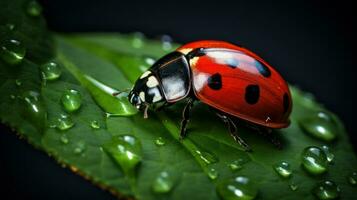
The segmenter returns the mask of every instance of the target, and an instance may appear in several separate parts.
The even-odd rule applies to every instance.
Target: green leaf
[[[1,60],[0,77],[0,117],[3,123],[10,125],[20,136],[25,138],[37,147],[44,150],[62,164],[102,187],[119,196],[140,199],[202,199],[215,200],[220,198],[215,188],[238,176],[248,177],[258,191],[257,199],[314,199],[312,192],[318,183],[324,180],[334,181],[341,190],[340,199],[352,199],[357,195],[355,187],[348,182],[348,175],[357,170],[357,161],[344,128],[339,119],[314,100],[311,95],[291,86],[294,105],[289,128],[274,131],[284,147],[280,151],[256,131],[239,124],[240,135],[251,145],[253,152],[247,153],[230,137],[226,128],[207,107],[201,103],[195,105],[188,129],[189,133],[188,137],[181,141],[178,136],[181,113],[184,102],[179,103],[160,112],[149,111],[149,119],[144,119],[142,115],[131,108],[124,95],[117,99],[111,95],[112,92],[130,88],[135,80],[154,60],[167,53],[160,42],[146,39],[139,35],[98,34],[56,35],[52,37],[45,28],[43,19],[39,16],[28,16],[23,8],[28,1],[4,1],[0,5],[1,24],[15,23],[18,28],[0,35],[1,41],[14,37],[26,45],[26,55],[20,64],[11,65]],[[329,164],[327,172],[321,175],[310,175],[301,165],[301,154],[306,147],[328,145],[335,157],[333,163]],[[317,115],[321,110],[327,113],[337,139],[329,143],[303,131],[301,124],[306,118]],[[64,109],[60,99],[68,89],[78,90],[81,95],[81,106],[78,110],[68,113]],[[40,64],[55,60],[59,65],[62,72],[58,80],[41,80]],[[282,161],[289,163],[293,174],[288,178],[280,177],[272,167]],[[132,135],[140,141],[133,147],[119,139],[125,135]],[[132,159],[132,153],[137,154],[132,162],[127,163],[124,154],[116,154],[116,147]],[[59,122],[73,125],[64,130],[59,129]],[[108,117],[107,112],[125,115]],[[56,45],[52,45],[53,38]]]

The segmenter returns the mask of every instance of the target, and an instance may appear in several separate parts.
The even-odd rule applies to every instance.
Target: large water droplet
[[[55,61],[51,61],[46,63],[42,65],[41,64],[41,69],[43,74],[43,78],[46,80],[55,80],[59,78],[62,72],[58,64],[59,63],[53,62]]]
[[[337,125],[335,121],[331,115],[325,112],[319,112],[301,119],[300,118],[299,123],[300,127],[307,133],[312,136],[318,139],[329,142],[333,140],[337,137],[338,129]]]
[[[217,185],[217,191],[220,196],[225,200],[249,200],[254,199],[257,195],[258,191],[254,183],[253,183],[246,177],[245,177],[240,176],[233,179],[231,179],[223,181]]]
[[[159,137],[155,139],[155,143],[157,146],[161,146],[165,145],[165,140],[161,137]]]
[[[29,1],[26,8],[26,11],[29,16],[37,17],[38,16],[42,13],[42,6],[35,0],[31,0],[33,1]]]
[[[84,79],[81,79],[81,81],[89,91],[94,99],[95,99],[96,103],[107,112],[108,112],[108,116],[112,117],[115,116],[130,116],[135,114],[139,111],[129,102],[127,96],[129,95],[125,92],[121,92],[120,94],[113,96],[113,94],[118,93],[118,91],[108,86],[89,76],[84,75]]]
[[[357,172],[352,172],[348,177],[348,182],[352,185],[357,185]]]
[[[77,90],[71,89],[66,91],[65,91],[63,95],[62,96],[61,100],[63,107],[64,105],[65,110],[69,112],[73,112],[79,109],[82,103],[82,99],[81,95]]]
[[[198,148],[195,152],[198,156],[204,163],[208,165],[209,164],[215,163],[218,162],[218,158],[213,154],[209,152],[201,150],[198,150]]]
[[[229,168],[233,171],[236,171],[242,169],[244,164],[247,162],[240,158],[237,160],[235,160],[228,164]]]
[[[323,145],[321,148],[324,152],[326,156],[327,160],[329,163],[333,163],[335,155],[334,157],[334,155],[330,150],[330,149],[327,145]]]
[[[79,141],[73,151],[75,154],[80,154],[84,152],[86,148],[86,146],[85,142],[81,141],[80,142]]]
[[[290,177],[292,174],[292,170],[290,164],[286,162],[283,161],[278,163],[273,166],[274,169],[281,177],[286,178]]]
[[[9,39],[11,40],[6,40],[2,41],[0,47],[0,56],[2,60],[11,65],[13,65],[17,64],[21,62],[25,56],[26,52],[26,50],[23,44],[19,41],[14,39]]]
[[[158,193],[166,193],[170,191],[173,187],[174,183],[172,179],[172,178],[168,172],[164,171],[163,172],[159,172],[161,173],[157,176],[152,185],[152,188],[153,192]]]
[[[56,123],[55,127],[60,130],[63,131],[67,130],[73,127],[75,124],[70,116],[66,114],[60,114],[56,121]]]
[[[307,171],[312,174],[321,174],[327,171],[328,165],[327,158],[323,150],[318,147],[312,146],[305,148],[302,153],[302,164]]]
[[[134,32],[132,38],[133,36],[132,41],[132,46],[135,48],[141,48],[144,44],[145,35],[143,33],[139,32]]]
[[[93,120],[93,122],[92,120],[90,126],[94,129],[100,129],[100,124],[97,120]]]
[[[24,100],[25,104],[25,113],[24,113],[28,118],[31,121],[39,128],[42,129],[44,125],[47,118],[47,113],[44,105],[41,99],[41,97],[39,93],[35,91],[28,91],[23,94],[22,99]]]
[[[318,199],[323,200],[337,199],[339,197],[340,191],[339,187],[333,182],[331,181],[324,181],[320,183],[313,189],[314,196],[315,195]]]
[[[213,180],[217,179],[219,175],[218,171],[214,168],[210,167],[207,172],[208,177],[212,180]]]
[[[104,145],[104,149],[121,167],[126,174],[132,174],[133,171],[136,165],[141,161],[142,157],[142,149],[140,141],[135,137],[131,135],[120,135],[118,136],[114,136],[111,140],[111,141]]]

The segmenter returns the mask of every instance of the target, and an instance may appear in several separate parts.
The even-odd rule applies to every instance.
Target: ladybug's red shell
[[[202,48],[203,54],[190,58],[189,62],[192,74],[192,87],[197,98],[204,103],[219,110],[247,121],[267,127],[272,128],[283,128],[289,125],[289,117],[292,107],[291,95],[286,81],[281,77],[279,73],[260,57],[248,50],[226,42],[216,41],[198,41],[181,46],[177,51],[187,54],[193,50],[198,48]]]

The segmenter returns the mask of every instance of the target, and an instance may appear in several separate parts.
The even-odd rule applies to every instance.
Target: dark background
[[[176,42],[184,43],[195,40],[210,39],[226,40],[247,47],[261,56],[274,66],[291,84],[297,85],[315,95],[318,101],[340,116],[345,123],[354,144],[356,144],[355,122],[356,82],[355,67],[356,21],[354,12],[357,8],[346,1],[335,1],[331,3],[324,1],[282,1],[284,2],[221,0],[210,3],[203,1],[170,1],[158,2],[153,0],[144,2],[134,1],[113,1],[55,0],[47,1],[43,0],[44,14],[52,31],[63,32],[113,31],[126,33],[140,31],[152,39],[164,34],[170,34]],[[0,181],[2,185],[0,194],[15,199],[20,198],[25,199],[116,199],[109,194],[99,189],[67,169],[63,169],[44,153],[34,149],[23,140],[19,140],[8,128],[1,126],[0,143]]]

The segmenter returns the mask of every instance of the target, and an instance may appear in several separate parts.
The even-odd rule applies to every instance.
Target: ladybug
[[[168,54],[157,61],[145,72],[139,77],[134,86],[129,93],[128,98],[129,102],[144,112],[144,117],[147,118],[147,111],[150,105],[168,106],[182,100],[187,99],[187,103],[183,110],[180,137],[183,138],[186,134],[186,129],[189,119],[191,109],[195,101],[200,101],[212,108],[228,127],[230,133],[237,142],[243,146],[246,150],[250,150],[248,144],[238,135],[236,121],[240,120],[246,122],[255,128],[266,133],[270,133],[272,129],[277,129],[289,126],[289,118],[292,108],[292,103],[290,91],[286,82],[277,71],[261,58],[252,52],[246,49],[227,42],[219,41],[207,41],[209,40],[189,43],[180,47],[175,51]]]

